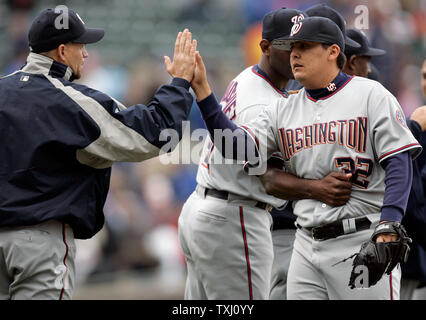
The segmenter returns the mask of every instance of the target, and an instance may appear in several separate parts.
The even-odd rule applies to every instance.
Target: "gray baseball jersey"
[[[329,96],[315,101],[303,89],[296,95],[292,95],[287,99],[278,100],[274,106],[265,109],[259,117],[246,125],[260,142],[261,161],[265,161],[272,153],[279,151],[283,154],[288,172],[300,177],[310,179],[320,179],[333,171],[342,170],[353,173],[353,184],[351,198],[345,206],[332,207],[318,201],[309,199],[295,201],[294,212],[298,216],[297,223],[304,227],[320,226],[341,219],[380,213],[385,191],[385,171],[380,164],[384,159],[401,152],[409,150],[414,157],[421,151],[421,147],[406,125],[403,112],[395,97],[379,83],[365,78],[352,77],[336,91],[331,87]]]
[[[198,184],[206,188],[210,188],[220,190],[225,190],[244,197],[270,204],[275,207],[281,207],[285,205],[287,201],[268,195],[260,181],[256,176],[247,175],[244,171],[242,166],[229,159],[224,159],[219,151],[214,146],[209,136],[205,143],[199,165],[197,176],[197,180]],[[222,109],[232,121],[238,125],[248,122],[260,114],[264,108],[274,104],[276,100],[286,100],[287,94],[276,88],[263,74],[255,65],[247,68],[231,81],[221,102]],[[274,156],[281,157],[280,153],[274,153]]]

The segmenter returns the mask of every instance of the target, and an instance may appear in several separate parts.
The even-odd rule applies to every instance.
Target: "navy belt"
[[[322,241],[334,238],[341,236],[345,234],[353,233],[359,231],[369,229],[371,225],[371,221],[365,217],[359,218],[352,218],[339,220],[332,223],[317,227],[303,227],[298,224],[297,223],[297,227],[306,233],[316,241]]]
[[[206,195],[224,200],[228,200],[229,198],[229,192],[220,190],[214,189],[205,188],[205,195]],[[259,201],[257,201],[255,205],[255,207],[259,208],[264,210],[269,209],[270,206],[267,204],[263,202]]]

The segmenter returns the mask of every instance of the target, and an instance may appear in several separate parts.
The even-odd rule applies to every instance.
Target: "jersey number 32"
[[[337,168],[342,168],[343,171],[347,173],[352,173],[351,181],[353,185],[362,189],[367,189],[370,181],[367,178],[372,174],[374,163],[371,159],[358,157],[354,160],[353,158],[347,157],[341,157],[333,159]]]

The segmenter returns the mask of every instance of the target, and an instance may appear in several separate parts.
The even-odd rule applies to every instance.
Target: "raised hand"
[[[194,72],[196,64],[195,58],[195,54],[197,46],[197,41],[192,39],[192,35],[187,28],[183,32],[179,32],[176,39],[174,51],[173,62],[168,56],[164,56],[164,62],[168,73],[173,77],[179,77],[191,82],[194,76]]]
[[[202,58],[198,51],[197,51],[195,55],[196,61],[196,65],[194,73],[194,77],[191,83],[191,87],[192,87],[197,98],[197,101],[200,101],[207,97],[211,94],[211,89],[207,80],[207,75],[205,66]]]

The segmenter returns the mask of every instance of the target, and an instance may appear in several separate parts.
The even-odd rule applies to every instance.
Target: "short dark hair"
[[[340,51],[339,55],[336,62],[339,69],[342,70],[345,64],[347,59],[343,51]],[[323,43],[322,45],[324,49],[328,49],[327,48],[332,45],[330,44],[325,44]]]

